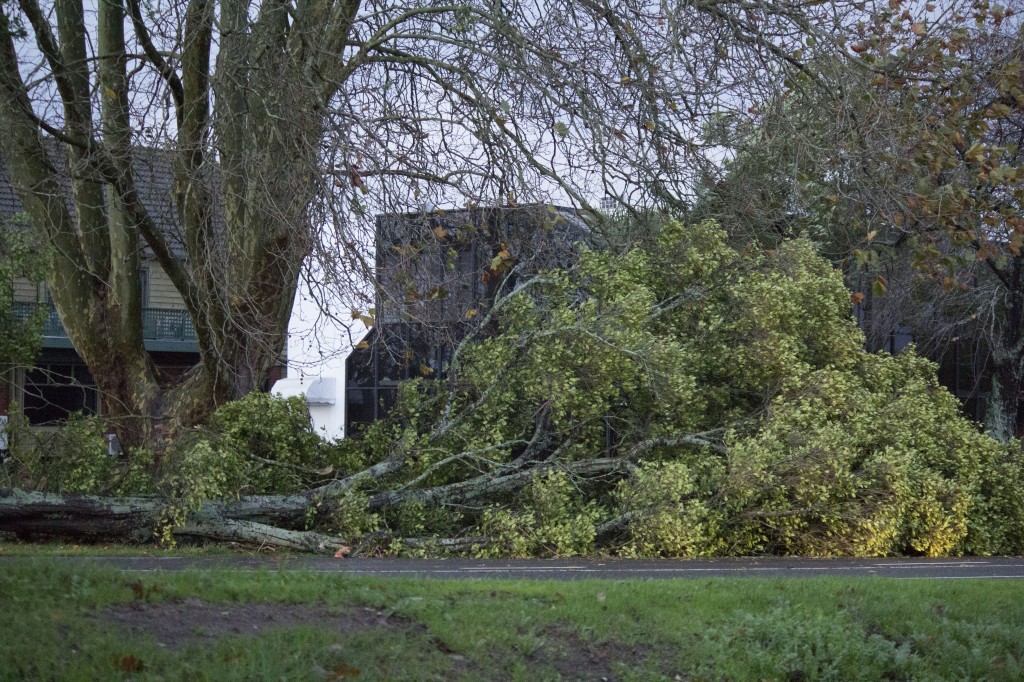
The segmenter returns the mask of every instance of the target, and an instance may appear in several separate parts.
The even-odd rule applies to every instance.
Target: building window
[[[98,407],[98,394],[93,379],[83,364],[52,363],[40,365],[26,372],[25,377],[22,406],[24,415],[32,425],[55,425],[65,420],[73,413],[96,414]]]
[[[443,344],[430,342],[421,326],[413,324],[378,325],[366,338],[366,346],[353,351],[346,362],[346,384],[345,405],[346,433],[352,433],[355,425],[365,425],[384,417],[396,403],[400,382],[418,377],[437,377],[442,370],[441,363],[446,357]]]

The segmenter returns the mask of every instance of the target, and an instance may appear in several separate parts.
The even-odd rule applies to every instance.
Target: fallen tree
[[[168,448],[168,467],[157,482],[122,471],[73,469],[84,461],[80,447],[60,474],[32,475],[31,466],[53,466],[53,457],[7,464],[12,482],[42,481],[38,491],[7,489],[0,493],[0,530],[26,535],[133,540],[195,538],[332,552],[348,545],[362,552],[469,552],[491,556],[560,555],[607,551],[636,556],[783,553],[791,554],[1008,553],[1024,550],[1024,476],[1018,451],[991,440],[960,415],[957,400],[937,383],[934,365],[908,352],[895,357],[865,353],[840,276],[806,241],[794,240],[769,253],[733,250],[716,224],[669,224],[623,256],[584,251],[575,267],[522,277],[487,312],[493,335],[466,338],[453,352],[447,377],[406,382],[390,415],[340,443],[325,444],[311,433],[302,402],[255,394],[217,410],[206,428],[195,430]],[[99,448],[94,460],[109,468],[110,458]]]
[[[61,537],[79,540],[118,540],[139,543],[153,540],[164,519],[166,505],[157,497],[110,497],[76,494],[61,494],[5,488],[0,490],[0,525],[22,538],[43,537]],[[173,528],[173,537],[253,544],[302,551],[335,551],[346,545],[340,538],[322,533],[284,528],[279,525],[282,519],[270,511],[265,516],[254,512],[251,499],[238,506],[219,503],[208,503],[190,515],[186,522]],[[271,522],[255,521],[253,517]]]

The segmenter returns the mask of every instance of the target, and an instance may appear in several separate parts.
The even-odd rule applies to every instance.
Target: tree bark
[[[322,487],[291,495],[246,496],[235,500],[215,500],[206,502],[172,530],[174,536],[252,543],[304,551],[327,551],[347,544],[342,538],[304,530],[308,511],[315,504],[321,513],[329,513],[336,497],[357,483],[396,471],[401,465],[391,460]],[[126,497],[122,498],[80,494],[63,494],[0,488],[0,530],[23,536],[60,537],[77,540],[121,540],[129,542],[143,542],[153,539],[168,506],[172,501],[153,496]],[[541,463],[502,475],[483,475],[465,481],[429,488],[382,492],[370,498],[366,507],[372,512],[407,502],[435,504],[463,503],[516,491],[528,485],[538,473],[559,470],[578,478],[607,476],[629,466],[627,459],[606,458],[571,462]]]
[[[985,430],[990,436],[1006,444],[1021,434],[1021,411],[1022,405],[1021,392],[1024,387],[1024,358],[1003,358],[997,353],[993,353],[993,365],[992,388],[985,414]]]
[[[137,543],[152,541],[163,516],[165,501],[152,497],[134,497],[118,498],[87,495],[45,493],[6,488],[0,490],[0,530],[24,537],[57,537],[85,541],[116,540]],[[299,529],[304,519],[305,510],[304,497],[247,497],[232,503],[213,502],[205,505],[189,516],[185,523],[173,529],[174,537],[244,543],[310,552],[332,552],[346,545],[344,538]]]

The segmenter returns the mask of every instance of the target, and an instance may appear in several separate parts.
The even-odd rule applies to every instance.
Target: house
[[[16,280],[14,284],[14,312],[24,318],[41,306],[49,311],[42,330],[42,351],[31,368],[0,368],[0,423],[15,409],[20,410],[31,425],[42,430],[52,429],[74,412],[103,415],[103,400],[87,367],[75,351],[53,306],[45,283]],[[192,321],[176,288],[145,245],[139,244],[142,257],[141,280],[143,337],[146,349],[164,377],[173,378],[187,371],[199,362],[198,346]],[[137,147],[132,154],[137,191],[148,212],[165,234],[173,252],[180,259],[186,258],[173,191],[172,157],[166,151]],[[23,209],[6,167],[0,157],[0,218],[21,220]],[[275,370],[275,380],[284,374],[284,365]],[[70,198],[71,190],[68,182],[63,191]],[[55,163],[60,159],[60,151],[54,151]],[[0,450],[7,444],[0,441]]]
[[[578,244],[589,241],[589,229],[574,209],[533,203],[532,205],[424,211],[378,216],[375,228],[375,309],[366,312],[373,324],[341,365],[338,361],[309,377],[293,377],[277,383],[272,390],[283,395],[306,395],[316,425],[329,437],[338,437],[384,416],[395,401],[400,381],[420,376],[442,376],[455,346],[471,331],[478,328],[494,301],[524,275],[572,262]]]
[[[578,243],[589,240],[589,231],[575,210],[551,205],[535,205],[422,211],[378,216],[375,228],[375,307],[362,317],[372,325],[354,344],[347,344],[347,353],[328,352],[313,366],[275,384],[272,391],[284,395],[305,395],[317,429],[328,438],[337,438],[383,416],[396,399],[399,381],[419,376],[436,376],[443,373],[452,349],[471,330],[477,327],[498,294],[523,274],[568,263]],[[298,348],[304,332],[293,313],[289,357],[299,359],[304,349]],[[332,336],[340,340],[348,336],[340,331]]]

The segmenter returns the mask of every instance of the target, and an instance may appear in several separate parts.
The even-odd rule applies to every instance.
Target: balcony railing
[[[195,342],[196,336],[192,321],[184,309],[142,308],[143,338],[148,341],[166,341]],[[43,337],[67,338],[67,334],[55,309],[49,305],[49,311],[41,331]],[[40,306],[45,304],[14,302],[13,311],[17,318],[25,320]]]
[[[45,337],[67,337],[66,333],[55,309],[50,305],[47,317],[45,319],[40,332]],[[34,314],[37,309],[43,305],[36,303],[14,302],[12,309],[15,317],[21,321],[25,321]]]
[[[192,321],[187,312],[182,309],[150,308],[143,308],[142,313],[143,333],[144,339],[163,340],[196,341],[196,336]]]

